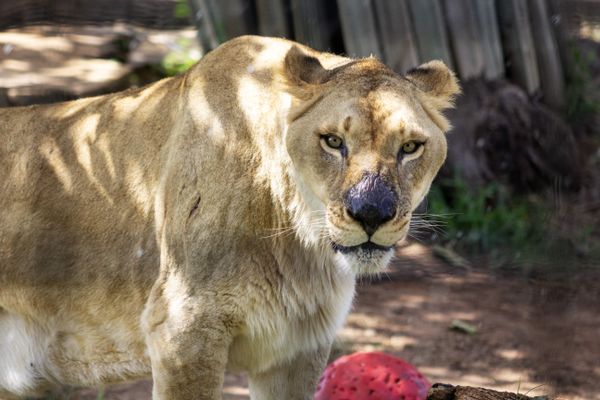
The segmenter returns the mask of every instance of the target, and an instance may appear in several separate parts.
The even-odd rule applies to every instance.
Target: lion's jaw
[[[336,267],[344,271],[349,271],[358,275],[369,275],[379,273],[385,269],[391,260],[394,254],[393,247],[382,249],[374,249],[369,246],[359,246],[356,250],[352,250],[349,252],[335,250],[334,259]]]
[[[331,248],[334,252],[334,259],[338,268],[351,271],[356,274],[376,274],[386,269],[394,254],[394,248],[395,244],[404,240],[408,234],[409,222],[410,217],[400,218],[396,223],[392,222],[380,228],[374,234],[368,235],[359,225],[345,222],[342,227],[338,226],[339,222],[334,222],[338,214],[334,212],[327,212],[327,239]]]

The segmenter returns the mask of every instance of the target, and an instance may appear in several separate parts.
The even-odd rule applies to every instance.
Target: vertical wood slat
[[[225,1],[219,0],[208,0],[209,5],[213,12],[217,32],[223,32],[224,36],[223,41],[242,35],[255,33],[257,28],[253,19],[253,3],[249,0],[229,0]]]
[[[331,45],[331,38],[330,27],[331,21],[328,21],[325,1],[319,0],[291,0],[295,40],[299,42],[310,46],[321,51],[326,51],[330,49]]]
[[[412,24],[410,15],[408,5],[406,0],[375,0],[373,4],[379,25],[379,35],[381,39],[381,48],[384,60],[392,69],[399,73],[404,73],[410,69],[418,66],[419,62],[417,46],[412,30]]]
[[[220,9],[217,4],[218,0],[202,0],[203,5],[206,14],[206,18],[211,20],[212,29],[219,44],[227,40],[229,37],[225,29],[224,17],[223,16]]]
[[[504,61],[502,49],[502,45],[498,23],[495,0],[473,0],[473,5],[481,34],[480,38],[483,50],[484,64],[484,77],[487,79],[495,79],[503,77],[505,73]]]
[[[210,14],[210,10],[206,0],[187,0],[192,14],[192,19],[197,31],[197,36],[204,53],[205,53],[217,47],[220,43],[214,24],[214,19]]]
[[[281,37],[290,37],[291,29],[288,22],[286,5],[284,0],[255,0],[258,20],[258,30],[261,35]]]
[[[549,0],[548,3],[549,11],[551,15],[551,19],[553,28],[557,42],[560,57],[562,62],[563,72],[565,76],[565,80],[574,75],[573,74],[575,69],[572,50],[572,43],[568,33],[568,28],[566,15],[567,11],[561,6],[565,4],[560,0]]]
[[[444,0],[444,7],[454,58],[459,76],[463,79],[468,79],[478,77],[483,74],[484,65],[484,61],[480,30],[474,12],[473,4],[471,0]]]
[[[380,59],[382,58],[382,53],[380,49],[372,4],[370,0],[337,0],[338,8],[344,42],[347,53],[351,56],[366,57],[372,55]]]
[[[428,61],[434,59],[440,59],[446,63],[449,67],[453,68],[453,64],[445,25],[441,6],[438,0],[409,0],[409,6],[413,22],[418,49],[419,57],[422,61]]]
[[[565,104],[565,97],[564,76],[558,48],[555,36],[550,23],[550,16],[546,4],[546,0],[528,0],[532,31],[538,63],[541,87],[544,100],[547,104],[556,109],[562,109]]]
[[[540,82],[537,62],[529,18],[527,3],[521,0],[502,0],[497,2],[501,29],[504,45],[504,49],[512,78],[530,94],[538,92],[540,88]]]

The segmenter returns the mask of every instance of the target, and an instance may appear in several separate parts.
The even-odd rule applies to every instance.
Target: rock
[[[471,184],[476,186],[491,182],[500,182],[505,183],[521,192],[540,189],[558,184],[560,187],[576,189],[581,183],[582,168],[576,141],[573,131],[560,116],[536,100],[531,100],[525,92],[517,86],[501,80],[487,82],[476,80],[464,84],[464,94],[459,100],[456,109],[450,115],[454,128],[448,135],[449,145],[448,162],[444,172],[449,176],[455,170]]]

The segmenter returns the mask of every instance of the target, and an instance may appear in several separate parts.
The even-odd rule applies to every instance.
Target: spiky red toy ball
[[[364,353],[356,353],[339,358],[326,368],[318,384],[314,400],[425,400],[431,384],[416,368],[401,359],[379,352],[366,352]]]

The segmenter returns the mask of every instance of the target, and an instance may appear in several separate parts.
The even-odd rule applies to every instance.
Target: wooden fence
[[[247,33],[291,38],[320,50],[332,51],[358,57],[376,56],[400,73],[431,59],[443,59],[464,80],[480,77],[491,79],[507,77],[523,87],[530,95],[540,97],[553,108],[560,109],[565,105],[565,72],[570,70],[566,22],[576,20],[581,13],[595,15],[600,22],[600,1],[588,0],[17,0],[0,1],[0,29],[41,23],[62,24],[103,24],[121,21],[156,28],[176,28],[186,23],[186,19],[176,13],[179,6],[187,4],[204,48],[211,49],[227,39]]]
[[[54,25],[95,25],[112,24],[117,21],[158,29],[172,29],[190,25],[188,18],[175,12],[179,2],[186,0],[0,0],[0,30],[31,25],[49,24]]]
[[[376,56],[400,73],[430,59],[441,59],[457,71],[460,78],[464,80],[480,77],[491,79],[507,77],[523,87],[530,95],[540,97],[548,104],[557,109],[563,108],[565,103],[564,71],[565,55],[569,53],[559,46],[566,46],[566,42],[560,39],[561,31],[559,14],[563,3],[569,0],[339,0],[335,1],[311,0],[188,0],[192,8],[200,38],[205,48],[212,48],[221,42],[239,35],[249,33],[292,38],[320,50],[343,52],[355,57]]]

